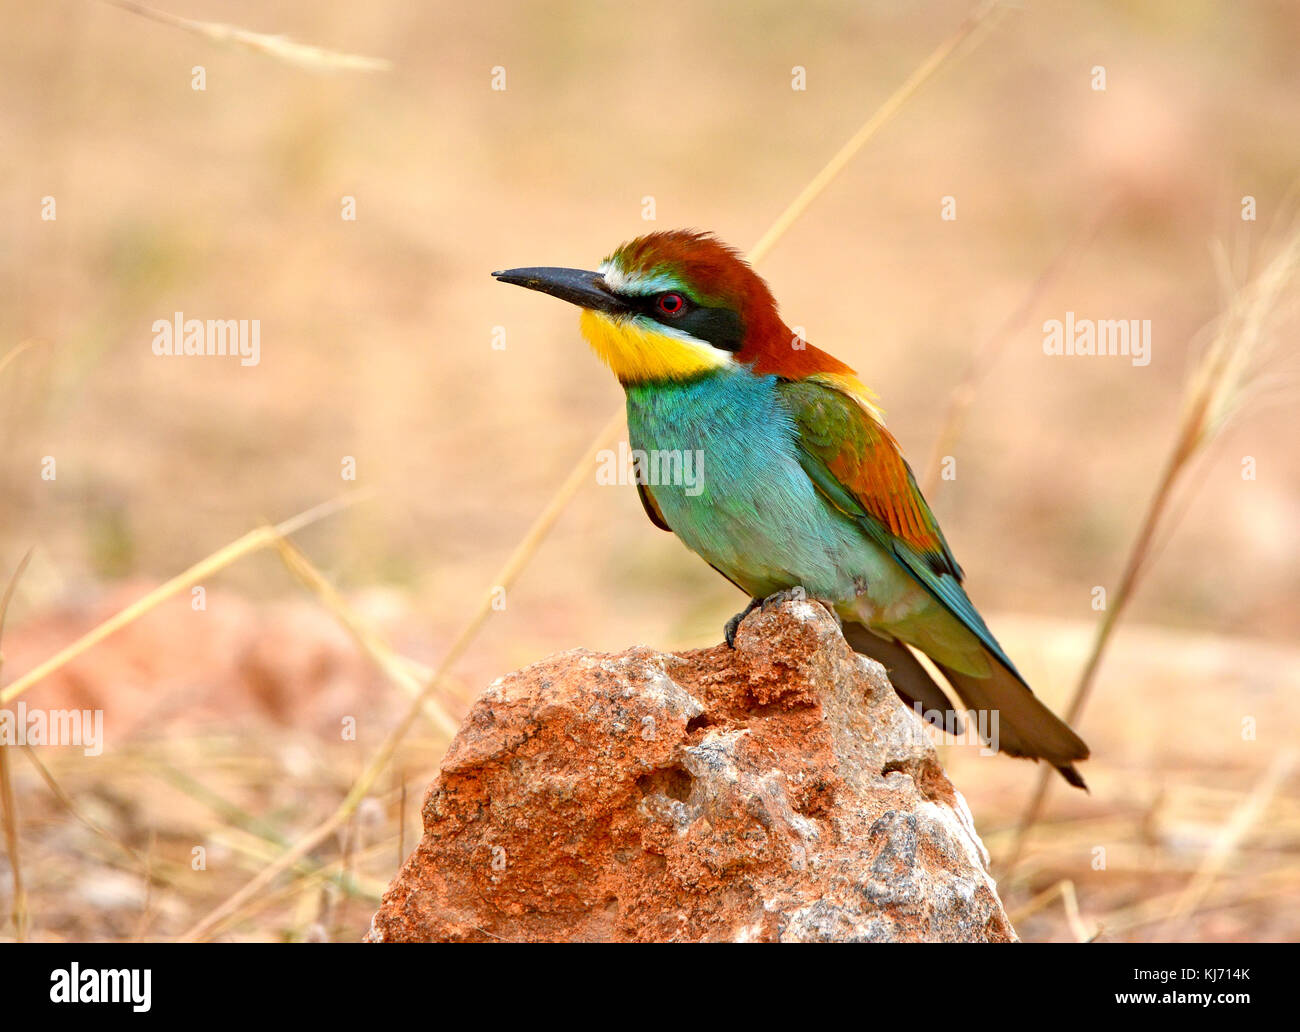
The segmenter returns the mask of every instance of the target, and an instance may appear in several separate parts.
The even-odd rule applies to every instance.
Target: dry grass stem
[[[252,32],[232,25],[188,19],[149,7],[134,0],[101,0],[106,4],[128,11],[159,23],[182,29],[219,45],[232,45],[268,57],[286,64],[318,72],[346,71],[379,72],[391,70],[391,63],[384,59],[338,52],[292,41],[282,36]]]
[[[3,808],[3,820],[7,854],[10,861],[12,889],[11,916],[17,941],[25,941],[28,931],[28,914],[27,899],[22,877],[22,868],[19,847],[19,826],[13,784],[9,746],[0,745],[0,804]],[[17,585],[33,554],[30,548],[24,555],[10,579],[0,603],[0,650],[3,645],[4,627],[10,603]],[[3,651],[0,651],[0,670],[3,666]]]
[[[1215,882],[1221,875],[1243,839],[1265,814],[1275,794],[1293,773],[1300,751],[1289,747],[1278,753],[1251,793],[1234,812],[1205,856],[1201,866],[1175,902],[1165,928],[1166,938],[1179,933],[1199,905],[1204,902]]]
[[[206,938],[215,926],[241,907],[245,902],[325,841],[347,821],[391,760],[401,742],[423,711],[425,703],[443,676],[462,656],[492,612],[496,589],[510,587],[556,522],[570,499],[588,478],[590,468],[583,462],[576,465],[544,510],[536,519],[498,573],[492,588],[485,594],[476,611],[450,647],[403,717],[379,746],[343,801],[334,812],[185,934],[186,941]],[[592,446],[599,448],[618,431],[624,417],[621,409],[597,434]]]
[[[43,679],[79,657],[104,640],[178,594],[196,585],[243,557],[271,545],[313,523],[332,515],[369,496],[369,491],[358,491],[335,498],[276,525],[257,528],[190,567],[118,612],[0,691],[0,705],[6,704]]]
[[[749,259],[755,264],[761,262],[818,197],[877,133],[918,90],[950,59],[960,46],[1002,5],[998,0],[984,0],[967,17],[957,29],[939,45],[881,105],[812,179],[780,215],[749,252]]]
[[[978,386],[1015,332],[1021,328],[1050,288],[1055,284],[1077,256],[1090,244],[1112,210],[1114,199],[1107,199],[1098,208],[1094,215],[1076,231],[1034,282],[1020,304],[972,354],[961,378],[950,393],[922,483],[922,492],[932,500],[943,483],[940,476],[944,457],[952,452],[964,428],[967,414],[977,394]]]
[[[7,368],[7,366],[13,362],[24,353],[42,342],[35,339],[27,339],[16,345],[0,359],[0,374]]]
[[[1300,228],[1293,228],[1257,278],[1234,292],[1227,310],[1203,331],[1209,342],[1204,346],[1188,380],[1174,441],[1127,558],[1121,577],[1098,628],[1091,650],[1064,714],[1067,723],[1076,724],[1089,697],[1108,644],[1153,555],[1152,546],[1185,471],[1239,412],[1254,390],[1270,344],[1268,329],[1285,302],[1293,299],[1296,276],[1300,269]],[[1041,813],[1054,773],[1049,766],[1039,772],[1034,793],[1021,818],[1004,868],[1012,869],[1020,858],[1027,837]]]
[[[276,546],[282,560],[300,581],[311,590],[352,636],[354,640],[391,682],[412,699],[420,696],[423,684],[432,681],[432,672],[422,665],[399,655],[346,601],[336,589],[300,550],[283,537],[277,537]],[[424,698],[423,712],[436,729],[449,740],[455,733],[459,725],[430,694]],[[424,676],[417,676],[416,670],[422,671]]]

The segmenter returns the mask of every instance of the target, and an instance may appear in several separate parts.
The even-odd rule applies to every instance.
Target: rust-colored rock
[[[498,680],[481,695],[452,744],[424,803],[424,837],[388,889],[367,937],[370,941],[709,940],[1014,940],[967,808],[944,774],[918,719],[901,705],[879,665],[850,651],[826,610],[813,602],[795,601],[752,614],[740,629],[735,652],[725,646],[674,655],[639,647],[614,656],[571,650]]]

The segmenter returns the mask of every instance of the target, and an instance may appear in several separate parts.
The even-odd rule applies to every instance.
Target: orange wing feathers
[[[782,392],[793,411],[803,446],[823,462],[827,470],[868,516],[872,517],[894,538],[911,548],[935,573],[948,573],[960,580],[961,573],[897,443],[886,427],[868,389],[851,373],[819,373],[787,383]]]

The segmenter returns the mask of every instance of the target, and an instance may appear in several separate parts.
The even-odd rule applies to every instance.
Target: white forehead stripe
[[[605,261],[598,267],[598,271],[613,292],[631,295],[648,295],[667,290],[682,289],[679,283],[667,274],[647,275],[639,272],[629,273],[613,262]]]

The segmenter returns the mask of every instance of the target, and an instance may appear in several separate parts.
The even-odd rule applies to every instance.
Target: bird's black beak
[[[518,285],[546,293],[584,308],[612,314],[626,314],[631,310],[627,303],[609,290],[602,275],[595,272],[564,268],[544,267],[533,267],[492,272],[497,281]]]

